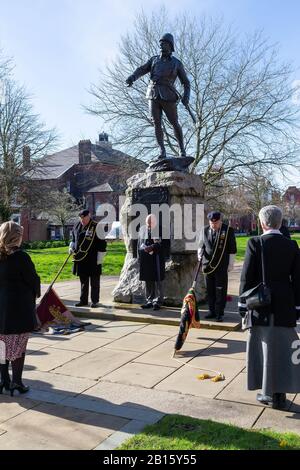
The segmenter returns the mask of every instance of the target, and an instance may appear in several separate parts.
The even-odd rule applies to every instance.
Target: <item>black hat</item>
[[[207,216],[208,220],[212,221],[213,222],[217,221],[221,219],[221,213],[218,211],[211,211]]]
[[[80,211],[79,214],[80,217],[84,217],[90,214],[90,211],[88,209],[84,209]]]
[[[172,50],[173,53],[174,51],[174,38],[172,34],[168,33],[164,34],[160,39],[159,42],[163,41],[167,41],[171,46]]]

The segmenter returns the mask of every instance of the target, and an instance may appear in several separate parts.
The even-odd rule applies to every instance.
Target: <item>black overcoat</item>
[[[37,273],[29,255],[25,252],[21,250],[17,250],[6,258],[0,261],[0,334],[19,334],[33,331],[37,325],[35,312],[36,306],[36,297],[40,297],[40,279]]]
[[[287,238],[280,234],[270,233],[263,236],[264,255],[266,283],[271,290],[271,305],[258,310],[259,318],[256,322],[257,325],[268,325],[268,314],[274,314],[274,326],[292,327],[296,326],[296,321],[300,314],[300,310],[295,308],[300,306],[300,253],[296,241]],[[261,255],[260,237],[253,237],[248,242],[241,278],[240,287],[240,295],[259,284],[262,280]]]
[[[138,246],[138,256],[140,264],[140,281],[162,281],[165,276],[165,260],[164,251],[162,246],[161,239],[152,238],[151,231],[146,226],[142,226],[139,231]],[[153,253],[151,254],[144,251],[143,245],[150,246],[153,248]]]
[[[212,235],[212,231],[209,225],[205,226],[201,234],[200,238],[199,249],[204,248],[202,267],[206,268],[209,264],[215,251],[215,245],[218,241],[213,242]],[[233,228],[229,227],[226,245],[224,251],[224,253],[216,271],[221,272],[227,272],[229,264],[230,254],[236,254],[237,251],[236,240]],[[220,229],[220,236],[225,238],[228,227],[224,222]],[[217,249],[213,264],[215,266],[219,259],[223,250],[221,249]]]
[[[88,276],[102,273],[102,265],[97,265],[97,258],[98,252],[106,252],[106,241],[97,237],[96,233],[93,240],[91,244],[87,253],[81,261],[75,261],[73,268],[73,273],[79,276]],[[87,226],[83,227],[80,221],[74,226],[72,233],[72,241],[74,244],[75,249],[75,253],[76,253],[84,240],[87,233],[92,227],[93,231],[97,226],[97,222],[92,219]]]

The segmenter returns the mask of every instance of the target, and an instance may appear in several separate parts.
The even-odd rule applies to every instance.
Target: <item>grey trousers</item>
[[[163,302],[163,293],[162,282],[160,281],[153,281],[147,280],[149,281],[144,281],[145,283],[145,288],[146,302],[149,303],[155,303],[162,304]]]

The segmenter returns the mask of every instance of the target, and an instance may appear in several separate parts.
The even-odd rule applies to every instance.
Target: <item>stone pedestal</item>
[[[164,304],[171,306],[181,306],[183,298],[192,284],[197,262],[197,247],[188,240],[183,228],[193,222],[193,228],[195,232],[197,216],[198,228],[203,227],[204,219],[203,203],[204,205],[203,185],[201,176],[177,171],[156,172],[139,173],[129,179],[125,202],[122,207],[120,220],[122,225],[127,252],[119,283],[113,292],[115,302],[133,303],[143,300],[144,289],[139,279],[139,267],[138,260],[134,256],[132,241],[128,233],[128,226],[131,219],[128,215],[133,203],[133,196],[137,190],[150,189],[153,194],[161,192],[163,187],[168,194],[168,202],[170,207],[176,205],[177,215],[181,214],[183,230],[182,237],[178,240],[178,233],[174,227],[174,221],[171,217],[170,228],[170,249],[169,257],[166,263],[166,276],[163,282],[164,292]],[[203,284],[203,277],[199,275],[196,291],[198,299],[205,292]],[[200,235],[197,231],[197,241]],[[196,217],[196,208],[198,213]]]

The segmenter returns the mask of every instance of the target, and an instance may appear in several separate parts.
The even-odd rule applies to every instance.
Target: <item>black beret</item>
[[[208,220],[209,220],[214,222],[220,220],[221,218],[221,213],[218,211],[213,211],[209,213],[208,214],[207,216]]]
[[[84,209],[80,211],[79,215],[80,217],[84,217],[90,214],[90,211],[88,209]]]

